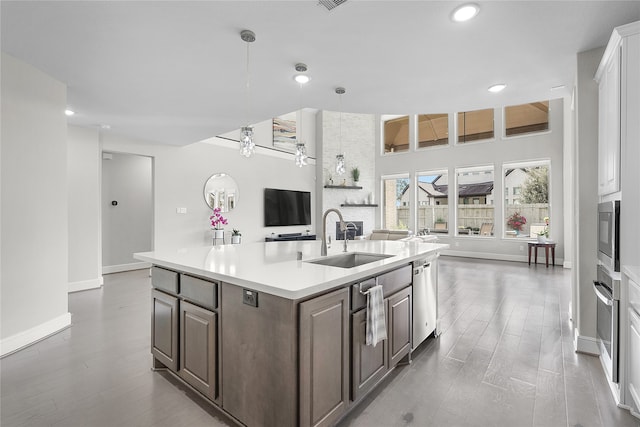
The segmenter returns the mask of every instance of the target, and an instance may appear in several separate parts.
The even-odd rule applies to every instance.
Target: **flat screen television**
[[[278,226],[307,225],[311,224],[311,192],[265,188],[264,193],[264,211],[265,227]]]

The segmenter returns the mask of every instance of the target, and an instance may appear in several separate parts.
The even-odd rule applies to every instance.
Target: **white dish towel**
[[[386,339],[387,337],[384,302],[382,285],[377,285],[368,289],[367,300],[366,327],[366,345],[371,346],[376,346],[377,343]]]

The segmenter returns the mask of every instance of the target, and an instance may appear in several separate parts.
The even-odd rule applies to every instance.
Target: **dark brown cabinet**
[[[152,292],[152,312],[151,351],[155,360],[174,372],[178,370],[178,313],[179,301],[177,297],[165,293],[154,289]]]
[[[315,298],[300,304],[300,418],[300,426],[331,426],[347,410],[349,399],[349,291],[345,288]]]
[[[214,400],[217,394],[217,318],[215,313],[185,301],[180,301],[180,358],[178,375],[209,399]]]
[[[387,298],[387,332],[388,338],[389,366],[393,367],[397,365],[399,361],[409,354],[411,350],[412,316],[411,307],[412,309],[412,288],[408,287]]]
[[[388,370],[388,361],[387,339],[379,343],[375,346],[366,346],[366,308],[352,314],[352,379],[352,400],[356,401],[365,395],[384,377]]]

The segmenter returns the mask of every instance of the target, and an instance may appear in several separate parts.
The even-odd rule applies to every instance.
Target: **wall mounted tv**
[[[311,192],[265,188],[264,193],[264,209],[265,227],[278,226],[307,225],[311,224]]]

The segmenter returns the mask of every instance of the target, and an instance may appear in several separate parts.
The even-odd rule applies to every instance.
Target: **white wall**
[[[152,157],[118,153],[106,153],[102,158],[102,194],[101,198],[102,220],[102,260],[103,274],[128,270],[148,266],[133,258],[133,253],[150,251],[153,246],[153,184]],[[115,207],[111,202],[116,202]]]
[[[363,234],[368,234],[376,227],[375,220],[375,212],[377,208],[369,207],[340,207],[349,199],[357,203],[362,203],[370,193],[375,194],[377,186],[375,172],[375,115],[366,114],[342,113],[342,126],[340,126],[340,112],[321,111],[318,116],[318,127],[320,131],[317,135],[318,140],[322,141],[322,153],[318,159],[316,171],[318,178],[316,190],[320,200],[316,214],[321,222],[323,212],[330,208],[336,208],[340,210],[346,222],[353,221],[363,221]],[[360,171],[360,179],[358,185],[364,188],[360,190],[348,189],[327,189],[323,186],[328,184],[329,174],[332,176],[334,185],[340,185],[343,181],[348,185],[353,185],[350,170],[357,166]],[[336,156],[341,150],[345,157],[346,172],[341,177],[335,174]],[[327,218],[327,234],[335,239],[335,223],[339,220],[336,214],[330,214]],[[342,128],[342,140],[340,140],[340,128]],[[319,235],[323,224],[319,224]]]
[[[577,54],[576,117],[574,174],[575,180],[574,186],[576,198],[575,207],[576,219],[575,223],[576,229],[574,245],[575,249],[574,263],[577,267],[572,272],[572,286],[577,296],[577,313],[573,313],[574,325],[577,331],[576,349],[597,354],[598,350],[595,344],[596,324],[596,298],[592,288],[592,280],[596,277],[597,251],[596,231],[597,227],[598,181],[597,147],[598,127],[598,86],[593,78],[605,48],[598,48]]]
[[[293,155],[260,148],[248,159],[239,154],[237,143],[222,139],[216,138],[182,147],[165,146],[133,140],[106,133],[102,141],[104,151],[138,154],[154,157],[154,249],[211,245],[212,235],[209,222],[211,211],[205,202],[203,194],[204,183],[214,173],[225,173],[234,178],[238,185],[237,209],[225,215],[230,223],[225,227],[228,242],[232,227],[241,230],[243,242],[259,242],[271,233],[305,232],[308,227],[314,233],[316,221],[312,214],[312,226],[264,227],[263,198],[264,188],[278,188],[313,192],[315,183],[315,166],[311,165],[301,168],[295,166]],[[188,209],[186,214],[175,213],[178,207]],[[271,138],[271,133],[260,137]],[[312,199],[312,212],[316,205]],[[261,139],[260,144],[267,143]]]
[[[550,100],[549,111],[549,132],[508,138],[502,137],[503,117],[501,108],[494,109],[495,140],[455,145],[450,141],[450,145],[383,155],[380,143],[376,146],[376,178],[386,175],[409,173],[412,184],[417,173],[435,170],[448,170],[449,177],[453,177],[456,168],[471,166],[493,165],[495,178],[494,194],[503,196],[502,167],[503,163],[551,159],[550,180],[551,238],[557,243],[556,254],[556,262],[562,264],[564,254],[563,145],[564,138],[563,99]],[[519,261],[527,261],[527,243],[508,238],[502,238],[504,230],[502,215],[504,197],[496,197],[495,212],[494,238],[438,236],[439,241],[452,245],[448,254]],[[449,112],[449,135],[456,135],[455,121],[451,119],[456,116],[456,112]],[[447,222],[454,224],[455,209],[449,209],[450,216]],[[415,229],[415,219],[412,214],[410,229]],[[382,137],[378,125],[377,141]],[[378,209],[377,223],[381,222]],[[377,194],[377,199],[381,200],[381,194]],[[412,127],[410,135],[415,134]]]
[[[1,160],[1,245],[0,324],[1,354],[6,354],[70,325],[67,300],[68,230],[67,124],[64,112],[66,105],[66,87],[38,70],[2,52],[1,71],[2,112],[1,121],[2,155]]]
[[[100,252],[100,194],[99,189],[100,182],[99,165],[100,153],[97,130],[68,126],[68,178],[69,188],[68,201],[69,253],[68,268],[69,292],[96,288],[102,284]]]

